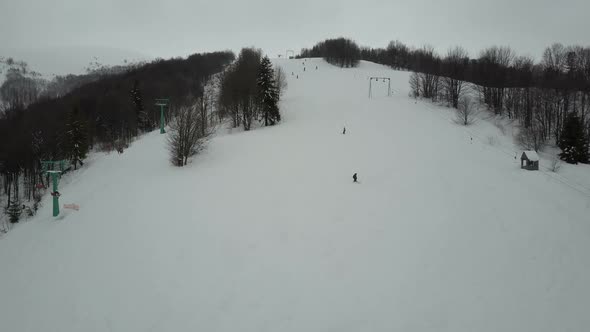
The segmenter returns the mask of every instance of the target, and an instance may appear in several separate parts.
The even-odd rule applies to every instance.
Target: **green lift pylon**
[[[169,105],[169,99],[165,99],[161,98],[160,99],[156,99],[156,101],[155,105],[160,106],[160,133],[162,134],[166,133],[165,129],[164,128],[165,119],[164,114],[164,108]]]
[[[51,194],[53,197],[53,217],[57,217],[58,216],[60,211],[59,208],[59,198],[60,194],[58,191],[58,178],[61,173],[61,171],[47,171],[47,173],[51,175],[52,180],[53,190]]]
[[[42,168],[43,172],[44,172],[51,176],[52,180],[52,190],[51,194],[53,197],[53,217],[57,217],[60,211],[59,208],[59,198],[60,194],[58,190],[58,179],[62,172],[66,170],[67,160],[61,160],[59,161],[41,161]]]

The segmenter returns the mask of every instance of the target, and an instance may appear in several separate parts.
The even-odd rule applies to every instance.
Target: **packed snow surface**
[[[452,111],[408,97],[408,74],[363,61],[356,69],[338,69],[318,59],[274,61],[286,70],[289,86],[281,104],[283,119],[280,125],[248,132],[221,130],[205,151],[184,168],[173,168],[168,161],[164,136],[156,132],[145,135],[122,154],[94,154],[82,169],[63,178],[60,183],[61,202],[79,204],[80,211],[65,210],[54,220],[49,194],[37,216],[0,238],[0,331],[249,331],[253,332],[350,331],[485,331],[544,332],[590,330],[590,194],[575,176],[588,173],[589,168],[577,168],[569,178],[546,171],[520,170],[520,151],[506,143],[513,141],[483,119],[467,129],[452,122]],[[368,99],[369,76],[391,77],[393,94],[387,98],[387,83],[373,82],[372,99]],[[353,183],[352,174],[358,173],[359,183]]]

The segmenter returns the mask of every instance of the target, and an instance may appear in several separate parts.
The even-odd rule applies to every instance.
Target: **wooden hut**
[[[532,170],[539,170],[539,159],[538,154],[534,151],[524,151],[521,156],[521,169]]]

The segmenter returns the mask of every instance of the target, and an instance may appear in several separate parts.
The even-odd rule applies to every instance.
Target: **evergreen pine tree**
[[[264,56],[258,70],[257,84],[258,86],[258,102],[261,109],[261,115],[264,120],[264,126],[273,125],[281,120],[278,106],[279,95],[274,78],[274,71],[271,63],[268,57]]]
[[[568,163],[575,164],[579,162],[584,163],[588,163],[588,140],[585,134],[583,124],[579,117],[574,113],[570,113],[567,118],[562,131],[559,146],[562,150],[560,154],[560,158]]]
[[[73,111],[68,114],[68,119],[66,125],[66,130],[64,140],[64,153],[66,158],[70,159],[76,170],[78,164],[83,165],[82,159],[85,159],[88,151],[88,141],[86,128],[80,118],[78,109],[74,107]]]
[[[138,129],[144,131],[148,131],[152,129],[151,122],[147,113],[144,108],[143,104],[143,100],[141,92],[139,88],[139,81],[135,79],[131,92],[131,96],[135,111],[136,112],[137,124]]]
[[[14,197],[10,202],[8,207],[5,211],[8,216],[11,223],[18,223],[19,220],[22,212],[22,208],[20,203],[16,197]]]

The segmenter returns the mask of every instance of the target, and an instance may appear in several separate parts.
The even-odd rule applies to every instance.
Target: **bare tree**
[[[444,96],[449,104],[454,108],[458,108],[459,100],[460,99],[465,82],[460,79],[463,75],[463,69],[468,61],[468,54],[466,50],[459,46],[449,49],[446,56],[443,61],[445,69],[445,75],[448,75],[442,78],[442,88]]]
[[[544,145],[545,139],[543,133],[542,127],[535,121],[528,127],[521,127],[517,137],[517,140],[521,147],[528,150],[533,150],[538,151]]]
[[[458,106],[456,112],[456,123],[467,126],[473,123],[474,121],[475,110],[473,102],[469,96],[463,96],[458,102]]]
[[[410,77],[410,82],[409,80],[410,86],[410,97],[416,98],[420,96],[420,78],[418,73],[414,72],[413,72]]]
[[[426,98],[431,98],[434,102],[438,96],[440,77],[436,74],[438,67],[437,61],[439,60],[438,56],[435,52],[434,47],[429,45],[425,45],[418,51],[419,57],[421,57],[424,63],[422,69],[423,71],[419,73],[420,83],[420,95]]]
[[[551,161],[550,168],[551,171],[557,173],[561,167],[562,163],[559,157],[558,156],[554,156]]]
[[[505,69],[509,67],[514,61],[515,55],[514,51],[508,47],[500,47],[494,46],[484,50],[480,53],[479,62],[483,63],[487,68],[487,81],[482,88],[483,95],[482,93],[484,103],[494,110],[495,114],[502,114],[505,88],[507,79],[507,75]]]
[[[205,108],[207,104],[202,98],[198,98],[192,106],[183,106],[178,109],[176,117],[171,121],[167,139],[171,162],[173,165],[181,167],[186,165],[189,158],[202,150],[207,140],[212,133],[212,128],[208,127],[207,112]]]
[[[275,71],[275,77],[276,86],[279,96],[282,96],[287,88],[287,84],[286,75],[282,67],[278,66],[276,66]]]
[[[545,69],[553,70],[557,72],[561,72],[565,71],[566,67],[566,59],[567,55],[566,48],[560,43],[555,43],[546,48],[543,54],[542,60],[542,64]]]

